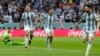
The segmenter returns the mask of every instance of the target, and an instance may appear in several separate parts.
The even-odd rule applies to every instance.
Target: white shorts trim
[[[93,38],[95,36],[95,32],[83,32],[82,37],[82,39],[91,38]]]
[[[45,28],[45,32],[48,33],[53,33],[53,29]]]
[[[24,31],[29,31],[29,32],[34,30],[34,28],[33,27],[25,26],[24,27]]]

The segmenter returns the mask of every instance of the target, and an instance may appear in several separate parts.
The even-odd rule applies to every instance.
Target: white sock
[[[47,44],[48,49],[50,50],[50,39],[46,40],[48,41]]]
[[[47,47],[48,40],[46,36],[45,43]]]
[[[28,36],[25,36],[25,47],[29,46],[28,45]]]
[[[85,56],[89,56],[89,52],[90,52],[92,46],[92,42],[88,42],[87,49],[85,55]]]

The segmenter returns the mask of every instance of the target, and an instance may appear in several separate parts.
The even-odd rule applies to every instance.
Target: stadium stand
[[[37,16],[37,17],[41,14],[45,13],[47,11],[45,10],[49,8],[47,7],[54,7],[55,9],[55,13],[60,19],[60,17],[63,18],[63,24],[65,28],[69,28],[75,23],[79,21],[80,18],[81,20],[80,16],[82,15],[84,6],[86,4],[93,4],[94,6],[94,11],[96,12],[98,9],[100,12],[100,7],[99,9],[100,4],[100,0],[0,0],[0,17],[2,17],[6,20],[4,21],[7,21],[2,24],[0,24],[0,28],[6,27],[5,28],[9,27],[14,28],[18,28],[20,20],[21,20],[21,16],[24,10],[24,6],[28,3],[30,3],[32,6],[33,11],[36,12]],[[55,28],[60,28],[60,26],[57,22],[55,23],[54,24]],[[79,28],[82,28],[83,27],[83,23],[82,22],[79,26]],[[7,16],[9,17],[5,18],[3,17]]]

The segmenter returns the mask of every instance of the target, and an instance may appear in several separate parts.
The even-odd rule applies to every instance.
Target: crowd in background
[[[98,12],[99,15],[100,13],[99,14],[100,7],[99,9],[100,4],[100,0],[0,0],[0,18],[3,18],[5,22],[10,22],[8,23],[16,22],[20,22],[23,11],[24,13],[24,8],[27,3],[31,3],[32,7],[32,10],[36,13],[37,17],[37,18],[39,21],[41,17],[39,16],[44,15],[46,15],[44,14],[48,12],[46,11],[49,7],[53,7],[55,11],[55,13],[61,20],[62,18],[64,22],[77,22],[80,18],[81,14],[82,15],[85,3],[86,4],[93,4],[94,6],[94,10],[93,8],[94,12]]]

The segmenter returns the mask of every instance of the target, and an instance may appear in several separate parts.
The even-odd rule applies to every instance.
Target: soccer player
[[[53,27],[54,21],[58,21],[59,23],[58,18],[54,13],[54,9],[53,8],[49,8],[48,11],[48,12],[44,20],[45,20],[45,30],[47,37],[46,35],[47,40],[46,38],[46,44],[48,48],[48,50],[51,50],[51,46],[53,38],[53,32],[54,34]],[[60,25],[61,25],[61,24],[60,23]]]
[[[11,29],[9,28],[7,29],[5,29],[4,33],[1,35],[3,43],[6,45],[8,45],[10,43],[11,39],[11,33],[10,35]]]
[[[83,13],[82,18],[79,22],[74,25],[74,27],[75,27],[84,20],[85,20],[85,24],[83,30],[83,36],[82,34],[83,43],[87,42],[88,40],[88,43],[86,51],[85,56],[88,56],[92,45],[92,42],[94,38],[96,31],[96,23],[95,25],[96,21],[95,15],[96,16],[94,12],[93,11],[93,5],[89,4],[84,6],[86,7],[84,8],[85,12]]]
[[[1,35],[3,43],[6,45],[23,45],[24,43],[23,42],[19,42],[12,39],[11,36],[11,28],[9,26],[8,29],[5,29],[3,34]]]
[[[35,13],[31,11],[31,6],[32,5],[28,4],[25,6],[25,10],[23,14],[22,15],[22,19],[20,25],[21,27],[24,26],[24,31],[27,33],[25,37],[25,48],[29,47],[28,46],[28,44],[31,44],[32,39],[33,35],[34,34],[32,34],[35,28],[35,22],[34,21],[35,17]]]

